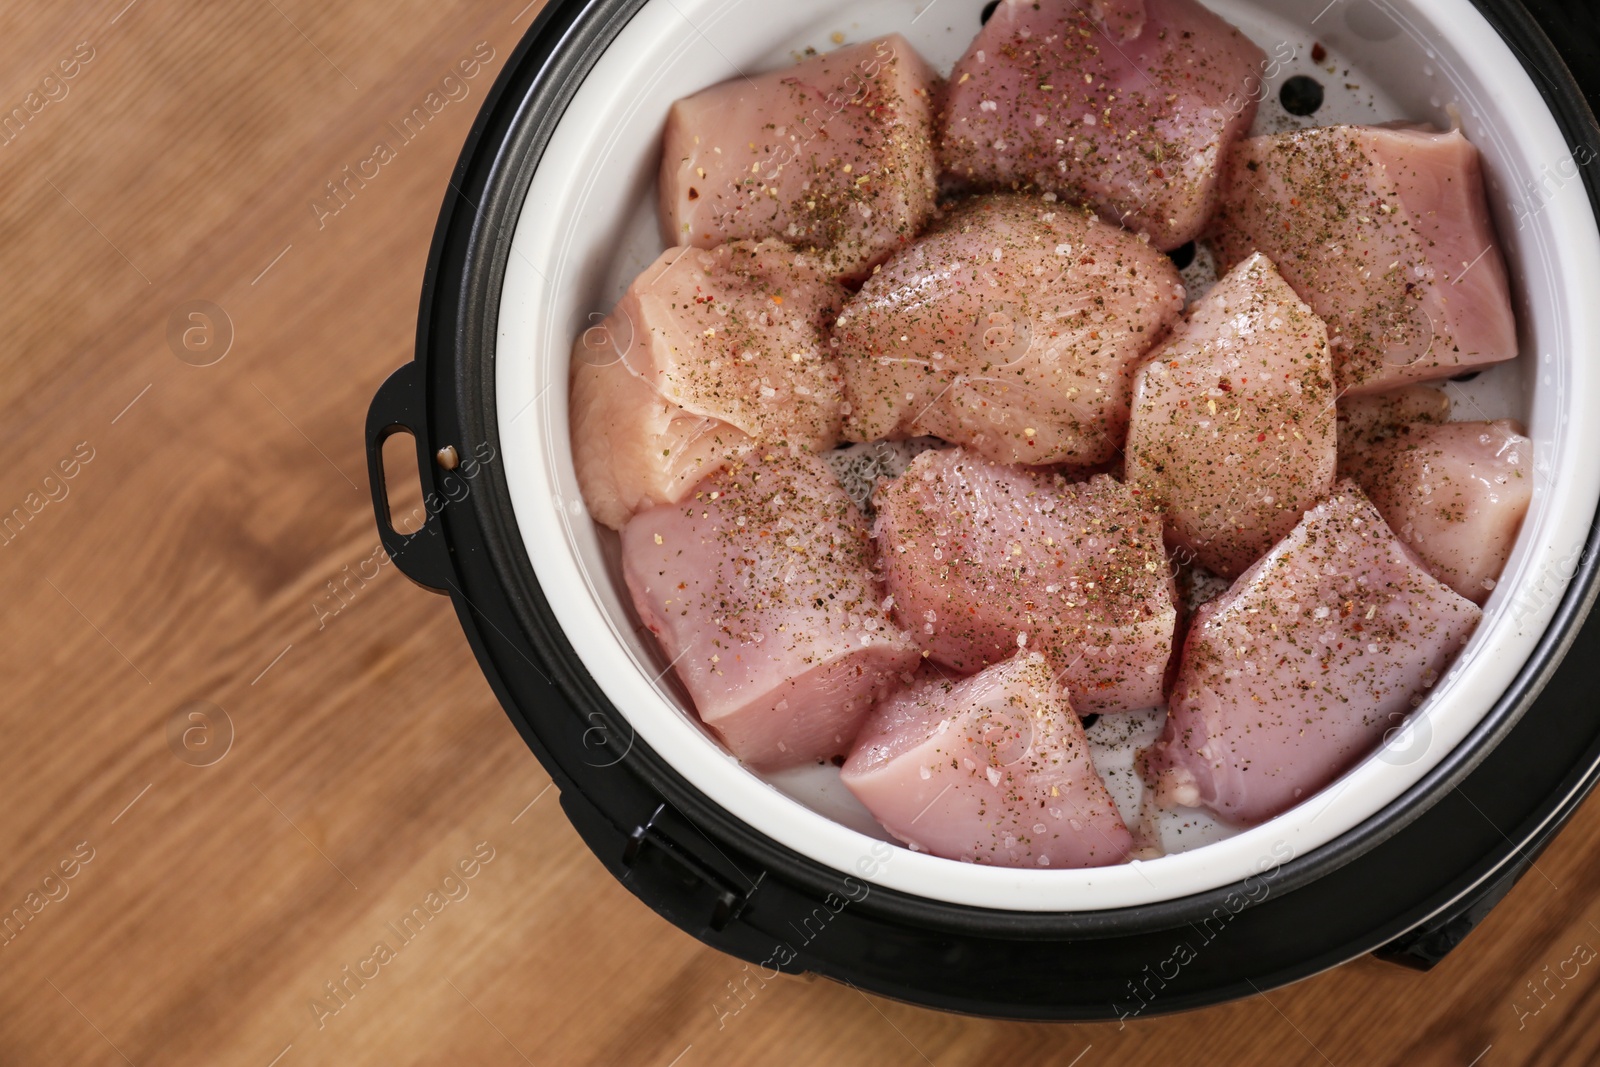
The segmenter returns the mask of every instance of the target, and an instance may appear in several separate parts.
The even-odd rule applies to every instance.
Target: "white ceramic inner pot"
[[[1165,857],[1092,870],[1021,870],[960,863],[894,846],[889,862],[866,862],[887,837],[841,786],[832,766],[761,776],[736,761],[702,728],[649,634],[637,623],[619,570],[616,536],[588,519],[576,481],[569,442],[567,383],[572,340],[608,313],[625,288],[664,248],[654,210],[660,134],[671,101],[736,75],[785,68],[803,52],[898,31],[945,74],[979,29],[982,0],[859,0],[788,4],[726,0],[649,0],[600,59],[564,115],[532,182],[516,231],[501,300],[495,371],[499,429],[516,518],[549,605],[590,673],[642,740],[706,795],[761,833],[818,862],[896,890],[956,904],[1025,911],[1086,911],[1148,904],[1218,888],[1331,841],[1391,803],[1457,745],[1494,704],[1535,648],[1577,563],[1600,497],[1600,418],[1600,378],[1593,364],[1600,338],[1600,237],[1562,134],[1518,58],[1467,0],[1207,0],[1273,57],[1294,56],[1265,87],[1257,132],[1301,124],[1413,119],[1460,126],[1484,156],[1492,206],[1512,273],[1522,357],[1450,387],[1458,419],[1518,417],[1534,439],[1535,489],[1518,543],[1473,640],[1405,728],[1345,776],[1294,809],[1258,827],[1238,832],[1197,813],[1176,813],[1161,820]],[[1092,732],[1102,767],[1113,769],[1152,736],[1160,718],[1152,712],[1139,735],[1105,716]],[[1299,72],[1319,77],[1328,99],[1312,120],[1292,120],[1277,103],[1277,85]],[[1118,802],[1137,805],[1137,786],[1123,785]],[[1328,51],[1320,67],[1309,58],[1315,42]]]

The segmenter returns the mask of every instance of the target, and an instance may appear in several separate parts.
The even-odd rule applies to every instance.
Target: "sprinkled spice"
[[[1342,398],[1338,405],[1339,477],[1356,477],[1360,458],[1366,449],[1410,430],[1414,424],[1435,424],[1449,422],[1452,406],[1449,395],[1442,389],[1426,386],[1412,386],[1385,393]]]
[[[1016,655],[1019,649],[1041,652],[1057,666],[1077,708],[1083,712],[1136,709],[1158,704],[1175,621],[1171,579],[1158,519],[1140,506],[1123,485],[1103,474],[1083,483],[987,462],[960,449],[920,454],[901,477],[879,488],[875,532],[896,618],[939,664],[968,672]]]
[[[1434,421],[1370,422],[1359,430],[1341,431],[1340,471],[1360,483],[1396,534],[1414,550],[1432,574],[1466,598],[1482,604],[1496,586],[1530,502],[1533,486],[1532,447],[1521,426],[1509,421],[1456,422]],[[1422,398],[1415,397],[1410,406],[1422,407]],[[1440,409],[1436,403],[1427,413],[1434,416]]]
[[[580,336],[574,351],[571,405],[575,459],[586,502],[596,519],[617,529],[641,507],[677,499],[719,465],[759,444],[777,444],[820,452],[838,443],[842,416],[842,377],[825,335],[845,296],[814,256],[770,242],[733,242],[711,250],[669,249],[633,283],[610,317]]]
[[[1340,390],[1366,392],[1458,373],[1461,367],[1515,357],[1517,345],[1506,272],[1489,215],[1478,154],[1458,131],[1445,133],[1422,127],[1331,127],[1307,129],[1241,141],[1230,158],[1231,181],[1214,223],[1216,247],[1229,266],[1258,251],[1270,257],[1284,278],[1327,324]]]
[[[923,239],[890,260],[848,303],[832,333],[846,378],[846,438],[856,440],[934,435],[1001,462],[1095,464],[1114,459],[1127,428],[1128,375],[1134,362],[1163,334],[1182,309],[1183,287],[1169,259],[1128,234],[1054,197],[978,196],[951,203]]]
[[[623,531],[624,574],[638,611],[694,700],[697,711],[738,756],[757,766],[786,766],[843,753],[869,708],[899,674],[915,667],[919,651],[889,617],[865,520],[820,459],[779,449],[761,449],[705,480],[683,502],[659,506],[636,517]]]
[[[1168,725],[1150,768],[1167,800],[1187,804],[1204,803],[1230,821],[1251,824],[1274,815],[1327,783],[1379,744],[1423,698],[1480,621],[1479,609],[1431,577],[1403,548],[1359,488],[1345,481],[1223,596],[1202,607],[1192,627],[1169,702]]]
[[[1126,461],[1126,480],[1164,513],[1169,539],[1217,574],[1234,578],[1281,539],[1332,486],[1336,460],[1335,392],[1325,326],[1284,282],[1267,259],[1257,255],[1240,264],[1191,309],[1184,327],[1136,373]]]
[[[669,115],[661,175],[662,203],[669,230],[680,242],[708,247],[729,239],[773,237],[821,253],[831,271],[844,279],[861,280],[878,260],[913,239],[934,209],[937,188],[931,124],[938,77],[897,34],[809,58],[790,70],[737,78],[677,102]]]
[[[1147,234],[1159,249],[1174,248],[1197,236],[1217,198],[1217,160],[1252,124],[1264,54],[1237,30],[1198,4],[1169,5],[1146,13],[1144,4],[1106,3],[1099,5],[1007,3],[990,19],[954,70],[939,121],[939,157],[948,179],[971,189],[1050,191]]]
[[[966,679],[925,666],[904,690],[883,703],[864,727],[855,752],[845,766],[843,781],[893,833],[934,854],[968,862],[1032,868],[1101,866],[1123,860],[1133,840],[1090,759],[1088,741],[1054,669],[1041,653],[1021,654]]]

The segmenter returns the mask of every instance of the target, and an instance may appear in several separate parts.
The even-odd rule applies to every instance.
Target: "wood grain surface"
[[[1015,1025],[929,1013],[821,980],[777,979],[727,1014],[728,985],[742,967],[674,930],[612,881],[565,822],[547,778],[495,704],[444,599],[421,592],[389,568],[336,602],[328,586],[372,558],[377,545],[364,478],[361,426],[376,385],[410,354],[422,267],[447,176],[479,102],[534,13],[515,0],[211,0],[14,0],[0,7],[0,116],[21,107],[0,142],[0,382],[8,447],[0,484],[4,722],[0,754],[0,911],[25,915],[0,937],[0,1063],[9,1065],[612,1064],[702,1067],[713,1064],[1436,1064],[1593,1063],[1600,1049],[1600,868],[1600,806],[1593,801],[1465,946],[1427,977],[1367,960],[1233,1006],[1126,1026]],[[345,179],[462,60],[478,55],[482,70],[362,184]],[[372,974],[373,946],[431,892],[446,906]]]

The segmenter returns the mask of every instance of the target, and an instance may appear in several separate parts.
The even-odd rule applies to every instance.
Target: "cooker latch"
[[[663,801],[644,824],[637,826],[630,834],[622,856],[627,872],[624,881],[644,881],[653,892],[646,899],[677,898],[688,912],[700,911],[710,929],[718,932],[743,913],[766,875],[764,871],[748,872],[732,863],[702,832]],[[690,847],[685,843],[697,838],[699,847]],[[716,857],[708,858],[707,846]]]
[[[1373,956],[1384,961],[1423,971],[1430,970],[1463,942],[1467,937],[1509,893],[1533,865],[1568,819],[1562,818],[1553,822],[1537,839],[1515,853],[1514,858],[1501,873],[1490,878],[1486,883],[1439,915],[1372,952]]]

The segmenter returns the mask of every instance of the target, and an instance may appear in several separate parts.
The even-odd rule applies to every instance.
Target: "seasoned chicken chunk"
[[[579,485],[591,516],[617,530],[637,511],[659,503],[678,501],[700,480],[758,443],[822,452],[839,442],[842,396],[838,363],[829,357],[824,333],[846,295],[811,256],[770,240],[762,243],[737,242],[712,249],[670,248],[633,283],[608,319],[580,335],[573,352],[569,403],[571,440]]]
[[[1269,260],[1256,254],[1236,267],[1198,302],[1167,343],[1135,375],[1125,477],[1162,509],[1170,540],[1218,575],[1235,577],[1271,549],[1332,486],[1336,464],[1336,412],[1331,359],[1324,324],[1282,280]]]
[[[1176,611],[1159,520],[1124,486],[1105,474],[1076,485],[1056,476],[993,464],[960,449],[920,454],[897,480],[879,486],[875,531],[896,618],[937,663],[968,673],[1012,657],[1018,650],[1039,651],[1050,660],[1080,713],[1134,710],[1160,704],[1164,671],[1171,654]]]
[[[1131,847],[1131,836],[1091,760],[1083,728],[1051,666],[1042,654],[1025,652],[969,678],[943,677],[933,671],[919,672],[916,683],[885,700],[871,715],[842,771],[842,781],[893,835],[918,849],[948,858],[1001,866],[1071,868],[1102,866],[1122,861]]]
[[[661,212],[670,242],[708,247],[733,239],[773,237],[816,251],[840,279],[858,280],[891,252],[911,240],[934,210],[937,188],[931,124],[938,78],[903,37],[893,34],[809,59],[781,71],[733,79],[674,103],[667,121],[659,186]]]
[[[622,532],[623,573],[636,608],[689,693],[700,718],[745,762],[758,768],[778,768],[845,754],[873,703],[919,662],[919,651],[888,617],[865,521],[822,460],[808,455],[757,451],[700,483],[688,498],[635,515]]]
[[[1097,21],[1111,39],[1119,43],[1131,40],[1139,36],[1146,21],[1146,0],[1088,0],[1088,14]]]
[[[1338,446],[1341,476],[1349,476],[1344,459],[1358,450],[1391,438],[1404,428],[1417,423],[1444,423],[1450,420],[1452,405],[1448,392],[1433,386],[1408,386],[1389,392],[1358,395],[1341,399],[1338,406]]]
[[[1235,28],[1194,0],[1117,0],[1089,5],[1073,0],[1003,0],[953,71],[940,119],[940,158],[947,180],[960,188],[1052,190],[1073,203],[1088,203],[1108,219],[1148,235],[1159,249],[1173,249],[1198,236],[1214,208],[1227,151],[1250,127],[1256,111],[1266,55]]]
[[[1392,389],[1408,382],[1448,377],[1472,367],[1515,357],[1518,346],[1506,267],[1489,213],[1479,155],[1460,132],[1413,126],[1330,126],[1243,140],[1232,152],[1229,184],[1215,224],[1215,244],[1228,266],[1258,251],[1270,257],[1285,279],[1328,325],[1340,389],[1354,394]]]
[[[1355,483],[1344,481],[1279,544],[1220,597],[1200,607],[1188,636],[1170,699],[1166,729],[1147,764],[1158,794],[1166,803],[1209,808],[1226,821],[1250,825],[1282,813],[1333,780],[1367,754],[1418,705],[1475,629],[1482,614],[1477,606],[1434,579],[1395,535]]]
[[[1528,509],[1533,489],[1532,444],[1516,423],[1504,420],[1489,422],[1416,423],[1405,425],[1385,440],[1341,454],[1340,472],[1357,480],[1393,531],[1418,554],[1434,576],[1468,599],[1483,604],[1496,585]]]
[[[896,255],[849,300],[832,333],[846,379],[846,437],[857,441],[930,435],[961,444],[998,463],[1095,465],[1116,458],[1126,432],[1129,376],[1138,359],[1161,338],[1183,308],[1183,286],[1171,261],[1137,239],[1083,211],[1036,196],[975,197],[957,204],[912,247]]]

